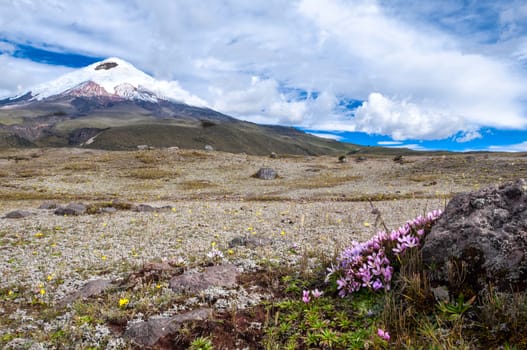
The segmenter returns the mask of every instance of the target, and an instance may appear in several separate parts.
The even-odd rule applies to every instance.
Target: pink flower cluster
[[[305,290],[303,290],[303,294],[302,301],[305,303],[309,303],[311,299],[311,296],[315,298],[318,298],[322,296],[323,294],[323,292],[318,290],[319,289],[315,289],[311,291]]]
[[[351,246],[343,251],[337,260],[337,266],[329,269],[326,281],[330,280],[331,276],[336,276],[337,288],[341,297],[357,292],[362,288],[367,288],[375,291],[383,289],[389,291],[394,269],[388,257],[401,256],[408,249],[420,247],[426,232],[430,227],[442,214],[441,210],[434,210],[425,216],[421,216],[409,221],[397,230],[393,230],[390,234],[382,231],[378,233],[371,239],[365,243],[353,242]]]

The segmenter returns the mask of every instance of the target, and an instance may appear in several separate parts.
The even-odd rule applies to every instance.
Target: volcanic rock
[[[260,168],[256,174],[253,176],[256,178],[266,180],[270,180],[274,179],[278,176],[276,171],[274,169],[270,168]]]
[[[203,272],[197,273],[186,273],[172,278],[169,283],[170,288],[176,292],[197,292],[212,287],[226,287],[231,288],[236,286],[236,279],[239,273],[235,266],[231,264],[226,264],[224,265],[218,265],[207,267]]]
[[[22,210],[17,210],[7,213],[4,217],[4,218],[15,219],[24,218],[29,216],[34,215],[34,214],[28,211]]]
[[[147,321],[139,322],[129,327],[124,334],[125,337],[130,339],[135,343],[143,347],[149,347],[155,345],[161,338],[175,333],[183,324],[188,322],[205,320],[212,316],[212,310],[207,308],[201,308],[171,317],[166,317],[154,318]]]
[[[461,293],[476,295],[480,295],[490,286],[494,289],[504,292],[527,290],[527,184],[525,180],[518,180],[498,187],[491,187],[469,193],[457,195],[448,204],[444,213],[426,238],[423,248],[423,262],[431,268],[431,282],[433,286],[445,285],[453,295]]]
[[[86,205],[85,205],[81,203],[71,203],[64,207],[60,207],[56,209],[54,213],[57,215],[61,215],[62,216],[67,215],[71,216],[71,215],[75,216],[82,215],[86,213],[87,209]]]

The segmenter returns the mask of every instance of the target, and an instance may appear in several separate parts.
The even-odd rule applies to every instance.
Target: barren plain
[[[342,163],[335,157],[279,156],[275,158],[216,152],[165,149],[129,152],[50,148],[0,151],[0,217],[15,210],[30,212],[25,218],[0,218],[0,347],[21,349],[76,348],[80,349],[129,348],[138,347],[124,332],[132,324],[163,315],[168,316],[203,307],[211,308],[216,315],[257,306],[262,301],[280,297],[273,288],[265,288],[257,281],[269,266],[310,268],[323,260],[328,261],[351,241],[367,239],[381,229],[394,229],[409,219],[434,209],[441,209],[454,194],[526,176],[527,166],[526,154],[430,154],[404,157],[399,163],[384,155],[350,156]],[[157,270],[151,278],[130,283],[130,276],[145,276],[145,267],[167,263],[178,271],[187,273],[218,262],[234,264],[245,277],[236,288],[205,291],[194,295],[174,292],[169,285],[170,277]],[[120,286],[62,306],[65,297],[73,294],[87,282],[102,278]],[[60,205],[81,202],[89,208],[84,215],[55,215],[54,209],[37,209],[45,201],[54,201]],[[222,348],[255,348],[243,334],[252,333],[245,328]],[[262,167],[274,168],[279,175],[275,180],[262,180],[252,176]],[[172,343],[172,348],[186,348],[192,335],[180,334]],[[147,211],[136,209],[139,204],[151,205],[155,210]],[[253,327],[261,327],[255,318]]]

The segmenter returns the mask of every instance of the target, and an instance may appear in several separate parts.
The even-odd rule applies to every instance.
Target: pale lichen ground
[[[43,302],[49,310],[66,295],[74,291],[86,281],[97,278],[122,279],[148,263],[156,261],[178,261],[182,267],[195,266],[206,259],[211,249],[218,249],[242,270],[255,270],[263,261],[294,265],[302,255],[332,255],[353,240],[365,240],[383,228],[367,199],[372,198],[388,229],[396,228],[407,220],[430,210],[443,208],[451,194],[516,177],[526,169],[525,157],[499,155],[473,160],[461,155],[409,158],[406,164],[396,164],[388,157],[372,157],[364,162],[339,164],[333,157],[287,157],[278,159],[211,152],[186,151],[112,152],[90,150],[47,149],[0,152],[0,191],[4,198],[0,203],[0,215],[16,209],[30,210],[36,214],[24,219],[0,219],[0,300],[0,344],[14,346],[18,338],[36,337],[32,345],[47,348],[53,342],[42,335],[62,329],[76,329],[86,336],[80,348],[103,342],[106,347],[127,347],[121,339],[112,335],[105,325],[81,323],[83,330],[75,328],[76,310],[70,310],[64,314],[40,316],[38,310]],[[54,215],[52,210],[36,209],[46,199],[54,199],[63,204],[75,201],[93,203],[117,199],[135,203],[145,203],[158,207],[169,205],[173,210],[142,213],[122,209],[114,213],[63,217]],[[250,177],[262,166],[270,166],[278,171],[280,178],[269,182]],[[239,236],[258,238],[267,242],[258,247],[228,246],[231,240]],[[160,285],[158,298],[174,298],[166,285]],[[212,297],[220,309],[229,299],[229,291],[217,291],[228,295],[224,298]],[[239,290],[238,299],[266,298]],[[28,159],[16,162],[6,158],[15,154]],[[202,302],[189,298],[185,307]],[[490,165],[502,161],[501,170]],[[171,305],[173,313],[178,310],[178,305]]]

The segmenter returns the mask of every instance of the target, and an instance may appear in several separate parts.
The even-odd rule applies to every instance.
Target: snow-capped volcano
[[[198,97],[185,90],[175,81],[157,80],[136,68],[131,64],[119,58],[109,58],[66,74],[52,81],[35,86],[13,100],[25,95],[30,96],[32,101],[40,101],[58,95],[84,96],[88,97],[101,96],[112,97],[129,100],[140,100],[154,102],[161,100],[177,102],[199,107],[207,107],[207,103]]]

